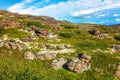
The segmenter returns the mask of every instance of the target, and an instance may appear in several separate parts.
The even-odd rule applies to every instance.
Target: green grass
[[[34,42],[43,43],[51,43],[58,44],[56,43],[63,44],[70,44],[74,46],[73,48],[76,49],[76,52],[69,54],[71,55],[64,54],[66,55],[58,55],[57,58],[64,57],[68,58],[75,57],[77,54],[82,53],[88,54],[92,56],[92,60],[91,62],[92,66],[89,70],[82,73],[77,74],[69,71],[65,69],[55,70],[53,69],[51,65],[52,61],[43,61],[36,59],[32,61],[30,60],[25,60],[24,57],[24,53],[29,50],[25,50],[23,51],[7,49],[3,48],[0,48],[0,80],[119,80],[114,76],[114,72],[115,70],[114,65],[118,63],[120,60],[120,53],[115,53],[113,54],[101,52],[93,52],[95,53],[91,52],[96,49],[107,50],[112,44],[117,43],[118,45],[119,41],[118,40],[106,39],[101,40],[94,36],[88,33],[89,32],[85,29],[89,26],[86,23],[85,26],[82,26],[84,29],[79,30],[73,27],[74,25],[61,25],[65,27],[65,28],[59,32],[55,31],[59,36],[60,39],[61,37],[61,41],[59,42],[50,42],[41,37],[39,37],[39,39],[35,41],[34,41],[32,45],[34,45]],[[6,29],[0,28],[0,36],[1,36],[8,33],[9,37],[20,38],[27,37],[30,35],[27,33],[22,31],[18,31],[18,29],[16,28]],[[115,35],[114,32],[107,30],[98,26],[94,27],[94,25],[89,25],[90,29],[96,29],[105,30],[104,32],[106,32],[111,35]],[[28,22],[27,27],[31,26],[29,25],[34,25],[38,27],[41,27],[42,24],[38,22],[34,21],[36,22]],[[34,49],[34,48],[30,50],[36,51],[40,49]]]
[[[7,34],[9,37],[14,38],[24,38],[29,37],[29,34],[25,32],[21,31],[17,31],[19,30],[16,28],[11,28],[7,29],[3,29],[0,34],[0,36],[5,35]]]

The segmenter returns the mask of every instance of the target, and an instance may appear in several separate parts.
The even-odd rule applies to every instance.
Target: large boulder
[[[64,68],[66,64],[67,60],[63,58],[58,59],[60,60],[53,60],[52,67],[56,70]]]
[[[90,60],[91,62],[91,56],[90,56],[83,54],[79,54],[77,58],[73,58],[69,61],[67,63],[67,69],[71,71],[76,73],[80,73],[88,70],[89,68],[90,70],[91,65]]]
[[[37,57],[31,52],[26,52],[24,55],[25,60],[26,59],[33,60]]]

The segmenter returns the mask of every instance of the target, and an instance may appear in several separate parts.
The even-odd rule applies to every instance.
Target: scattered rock
[[[31,52],[26,52],[24,55],[25,60],[26,59],[33,60],[37,57]]]
[[[91,65],[90,60],[91,62],[91,56],[88,56],[84,54],[80,54],[79,53],[78,58],[74,58],[67,62],[67,66],[68,70],[73,71],[71,72],[80,73],[86,71],[89,69],[90,69]]]
[[[65,58],[61,58],[58,60],[53,60],[52,67],[56,70],[64,68],[66,64],[67,60],[63,59]]]

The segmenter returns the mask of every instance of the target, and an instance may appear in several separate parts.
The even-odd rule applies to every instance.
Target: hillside
[[[0,80],[55,80],[119,80],[120,78],[120,26],[118,25],[109,26],[94,24],[76,24],[65,21],[59,21],[54,19],[54,18],[43,16],[35,16],[27,14],[22,14],[7,12],[9,11],[0,10]]]

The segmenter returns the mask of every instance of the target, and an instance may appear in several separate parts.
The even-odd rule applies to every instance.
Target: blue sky
[[[119,24],[120,22],[120,0],[0,0],[0,9],[7,10],[12,12],[16,12],[22,14],[42,15],[47,16],[53,17],[58,20],[65,20],[76,23],[91,23],[104,24],[108,25],[115,24]]]

